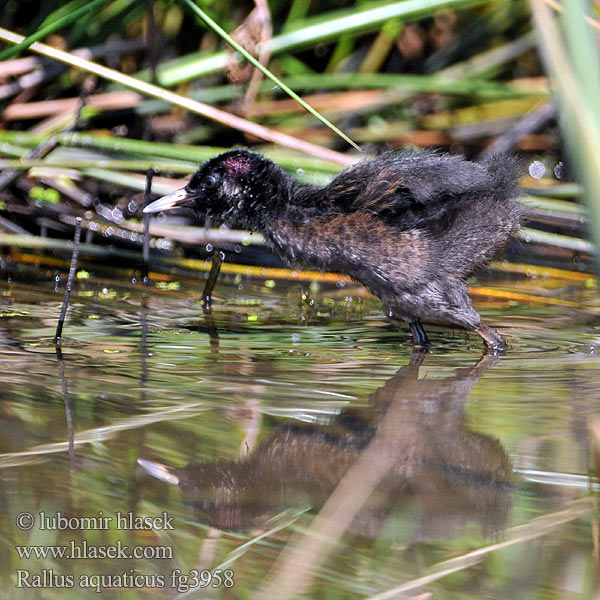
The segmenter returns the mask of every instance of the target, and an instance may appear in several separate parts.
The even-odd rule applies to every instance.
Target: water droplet
[[[600,347],[596,344],[591,343],[583,346],[583,352],[589,354],[596,355],[600,354]]]
[[[541,161],[535,160],[530,164],[529,169],[529,174],[534,178],[539,179],[543,177],[546,171],[546,167]]]
[[[554,169],[554,173],[556,178],[561,179],[565,176],[565,170],[566,170],[564,162],[560,161],[555,165]]]

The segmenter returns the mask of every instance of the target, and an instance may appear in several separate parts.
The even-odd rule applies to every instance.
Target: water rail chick
[[[300,184],[264,156],[242,149],[224,152],[202,164],[185,187],[150,204],[143,211],[149,213],[185,206],[232,227],[261,232],[271,246],[291,265],[305,264],[345,274],[364,285],[384,302],[393,316],[409,323],[415,346],[426,347],[429,343],[420,321],[454,324],[478,333],[492,351],[505,349],[505,342],[500,334],[482,322],[481,317],[472,307],[466,284],[469,275],[493,256],[518,229],[520,216],[514,161],[501,157],[482,163],[470,162],[456,156],[431,152],[389,152],[347,168],[324,187]]]

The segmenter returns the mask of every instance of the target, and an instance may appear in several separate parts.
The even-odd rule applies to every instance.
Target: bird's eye
[[[205,186],[209,188],[214,187],[218,184],[219,180],[219,176],[215,174],[211,174],[206,177],[205,182]]]

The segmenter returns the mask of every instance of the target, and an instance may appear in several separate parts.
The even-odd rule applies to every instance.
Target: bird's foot
[[[488,353],[493,354],[499,354],[504,353],[507,348],[507,345],[504,339],[497,331],[483,323],[482,322],[476,330],[476,331],[483,339],[486,345]]]

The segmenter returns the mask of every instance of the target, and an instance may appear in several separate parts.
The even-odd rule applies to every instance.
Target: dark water
[[[199,290],[187,285],[143,286],[97,280],[80,282],[74,294],[61,357],[51,343],[62,296],[52,282],[0,284],[0,468],[2,593],[5,598],[286,598],[298,591],[303,598],[590,598],[598,594],[598,514],[592,425],[599,429],[600,308],[592,282],[526,278],[484,282],[498,290],[547,296],[553,303],[498,299],[475,303],[487,321],[505,333],[512,347],[503,358],[485,357],[478,337],[457,331],[428,329],[433,346],[427,355],[412,355],[407,332],[394,329],[376,300],[362,297],[358,287],[313,286],[313,307],[302,302],[299,284],[248,280],[239,285],[226,278],[219,283],[212,322],[201,312]],[[22,557],[15,546],[65,547],[66,556]],[[145,559],[111,555],[119,545],[123,553],[141,552]]]

